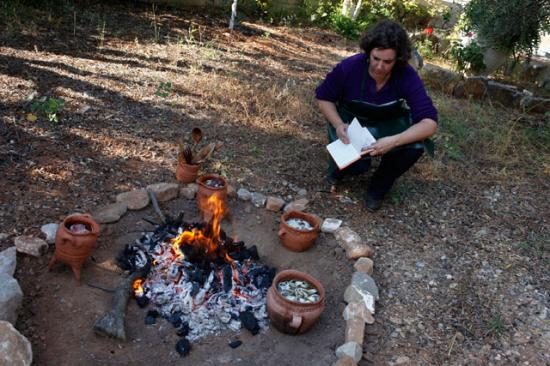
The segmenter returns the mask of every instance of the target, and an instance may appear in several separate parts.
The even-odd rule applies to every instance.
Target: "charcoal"
[[[189,341],[185,338],[182,338],[177,342],[176,347],[176,351],[181,355],[179,356],[184,357],[188,355],[191,349],[191,345]]]
[[[234,349],[240,346],[241,344],[242,346],[242,341],[238,340],[236,340],[231,342],[227,345],[233,349]]]
[[[225,293],[229,292],[233,286],[232,281],[232,274],[233,274],[231,266],[227,263],[223,268],[222,274],[223,276],[223,288]]]
[[[149,298],[146,296],[139,296],[141,297],[136,297],[136,301],[139,307],[142,308],[146,307],[149,303]]]
[[[187,322],[184,322],[181,327],[177,330],[176,334],[181,337],[184,337],[188,335],[190,331],[190,328]]]
[[[252,335],[254,335],[258,334],[260,328],[257,320],[254,316],[252,312],[249,310],[242,312],[239,314],[239,318],[246,329],[250,331]]]
[[[167,320],[176,328],[179,328],[182,324],[182,319],[181,317],[182,313],[180,312],[175,312],[169,316]]]
[[[145,320],[145,324],[148,325],[156,324],[156,319],[159,315],[158,311],[156,310],[149,310],[146,315]]]
[[[195,295],[199,292],[201,287],[200,286],[197,282],[193,282],[192,285],[191,296],[195,297]]]
[[[271,286],[274,277],[276,273],[276,269],[271,267],[263,266],[265,267],[257,267],[249,271],[248,274],[252,279],[253,284],[258,288],[267,288]]]
[[[259,256],[258,251],[256,245],[253,245],[246,250],[249,252],[250,258],[251,258],[255,260],[259,260]]]

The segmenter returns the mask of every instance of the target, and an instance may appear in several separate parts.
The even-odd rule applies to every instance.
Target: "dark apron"
[[[400,99],[395,101],[381,105],[377,105],[360,100],[354,100],[350,102],[337,102],[336,107],[339,115],[344,123],[350,124],[355,117],[362,126],[367,128],[376,139],[397,134],[407,130],[412,124],[412,120],[410,110],[403,99]],[[406,148],[423,149],[432,157],[434,157],[434,143],[429,139],[424,140],[393,148],[390,152]],[[329,143],[338,139],[335,128],[328,122],[327,128]],[[368,63],[363,76],[361,88],[361,98],[364,94],[365,85],[368,72]],[[336,172],[339,168],[329,156],[329,166],[328,173]],[[368,156],[363,159],[371,159]]]

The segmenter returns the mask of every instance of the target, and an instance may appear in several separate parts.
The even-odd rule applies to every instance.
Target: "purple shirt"
[[[361,86],[368,63],[368,56],[363,53],[346,58],[342,61],[327,75],[325,79],[316,89],[316,99],[334,102],[360,100],[379,105],[393,101],[401,98],[405,99],[411,110],[412,122],[416,123],[425,118],[430,118],[437,122],[438,115],[431,99],[427,94],[424,85],[417,72],[408,64],[404,67],[395,66],[389,79],[380,91],[376,91],[376,82],[367,72],[365,83],[364,95],[361,95]]]

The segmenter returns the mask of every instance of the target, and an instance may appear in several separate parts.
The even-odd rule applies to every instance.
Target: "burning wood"
[[[146,322],[156,321],[153,312],[173,324],[179,335],[192,342],[210,334],[216,334],[228,329],[236,331],[243,327],[255,334],[261,329],[267,327],[266,294],[275,274],[275,269],[256,263],[259,258],[255,245],[247,249],[243,242],[234,240],[226,235],[220,226],[221,208],[222,202],[214,198],[220,209],[214,210],[215,214],[209,223],[191,224],[183,222],[182,216],[174,220],[168,218],[165,224],[158,226],[154,232],[146,234],[135,245],[128,245],[118,259],[121,267],[131,271],[142,266],[150,257],[151,269],[147,277],[133,282],[134,294],[139,305],[143,307],[148,305],[154,309],[148,313]],[[179,341],[176,349],[184,356],[188,350],[186,341]]]

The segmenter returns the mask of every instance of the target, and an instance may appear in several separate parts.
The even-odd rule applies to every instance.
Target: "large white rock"
[[[147,186],[147,190],[148,189],[152,190],[155,194],[158,202],[165,202],[173,199],[178,197],[179,191],[179,184],[175,183],[158,183]]]
[[[14,275],[16,267],[16,247],[12,246],[0,252],[0,274],[6,274],[10,276]]]
[[[11,275],[5,274],[0,274],[0,320],[4,320],[14,324],[17,319],[17,315],[23,299],[23,293],[16,279],[14,279]]]
[[[307,205],[309,202],[309,200],[305,198],[301,198],[292,202],[285,206],[284,211],[284,212],[291,211],[303,211],[306,209]]]
[[[148,206],[150,199],[148,194],[146,190],[142,189],[138,190],[135,190],[121,193],[116,196],[116,202],[126,202],[128,210],[140,210]]]
[[[347,342],[341,346],[336,349],[336,355],[338,358],[342,358],[346,356],[353,358],[354,362],[358,362],[361,360],[363,352],[362,351],[362,346],[354,342]]]
[[[323,222],[321,227],[321,231],[327,233],[335,233],[340,227],[342,223],[342,220],[331,218],[326,218]]]
[[[187,199],[194,199],[197,193],[198,189],[198,184],[194,183],[190,183],[180,188],[180,196],[182,196],[186,198]]]
[[[117,203],[111,204],[100,208],[93,212],[92,215],[93,219],[99,224],[111,223],[119,221],[122,216],[126,213],[128,208],[126,202],[119,202]]]
[[[267,199],[266,196],[261,193],[257,192],[253,192],[251,195],[251,202],[257,207],[264,207]]]
[[[28,254],[37,257],[39,257],[46,253],[48,249],[48,244],[43,240],[39,238],[31,236],[19,236],[15,238],[14,242],[18,252]]]
[[[41,229],[42,233],[44,233],[46,237],[45,241],[49,244],[53,244],[55,241],[55,239],[57,231],[59,225],[56,223],[50,223],[42,226]]]
[[[13,327],[13,325],[6,321],[0,321],[0,365],[21,366],[28,366],[32,364],[33,357],[31,343]]]
[[[237,192],[237,195],[240,200],[245,201],[250,201],[252,196],[251,192],[244,188],[240,188]]]

